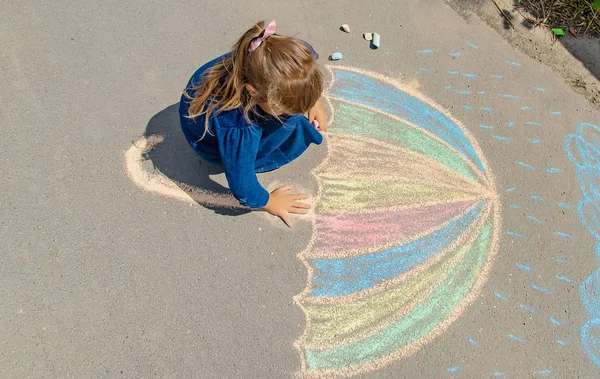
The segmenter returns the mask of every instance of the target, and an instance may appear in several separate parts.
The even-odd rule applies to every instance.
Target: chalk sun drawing
[[[306,329],[295,343],[301,362],[300,377],[346,376],[374,370],[415,353],[447,329],[479,294],[490,273],[501,233],[501,209],[492,174],[477,142],[460,123],[413,87],[401,84],[390,78],[352,68],[330,65],[331,83],[324,97],[331,110],[330,126],[326,141],[328,157],[312,171],[319,186],[312,219],[313,233],[307,248],[297,256],[307,267],[307,282],[305,290],[293,299],[306,314]],[[144,154],[162,141],[160,136],[139,139],[125,154],[125,164],[129,176],[140,188],[187,202],[239,208],[237,201],[230,195],[217,194],[171,181],[159,173],[146,170],[142,164]]]
[[[307,316],[306,329],[295,345],[299,352],[304,376],[345,376],[373,370],[413,354],[447,329],[478,295],[489,274],[500,236],[500,207],[492,175],[478,145],[463,126],[412,87],[399,84],[392,79],[352,68],[329,67],[333,79],[325,97],[330,105],[334,117],[329,129],[327,158],[313,172],[319,184],[313,236],[306,250],[298,255],[308,269],[307,287],[295,299]]]

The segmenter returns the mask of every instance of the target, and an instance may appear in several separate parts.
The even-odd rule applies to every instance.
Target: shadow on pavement
[[[585,66],[596,79],[600,80],[600,38],[586,37],[580,37],[576,38],[569,35],[566,35],[559,40],[567,50]]]
[[[185,139],[180,127],[178,108],[179,102],[164,109],[152,117],[147,125],[144,137],[148,139],[154,136],[162,136],[162,141],[145,153],[144,158],[152,162],[154,168],[173,181],[183,190],[193,198],[190,189],[194,188],[219,194],[230,194],[229,189],[213,180],[210,176],[224,173],[221,166],[204,161],[194,152]],[[204,207],[223,215],[236,216],[250,212],[250,210],[232,208],[198,203]]]

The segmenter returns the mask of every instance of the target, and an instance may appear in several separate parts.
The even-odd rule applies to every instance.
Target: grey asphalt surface
[[[296,257],[311,237],[311,223],[300,220],[289,230],[266,214],[257,212],[234,216],[143,191],[130,180],[124,168],[124,152],[150,127],[177,136],[175,103],[191,73],[203,63],[225,52],[254,21],[277,19],[279,34],[296,35],[312,43],[324,58],[336,50],[344,53],[343,64],[405,80],[418,79],[420,90],[458,118],[476,136],[494,172],[503,207],[503,231],[517,230],[530,237],[523,241],[504,234],[492,274],[480,296],[446,332],[415,354],[365,377],[449,377],[448,367],[460,366],[462,377],[480,377],[501,373],[514,377],[528,377],[547,369],[558,377],[596,377],[600,372],[582,349],[578,330],[587,318],[577,287],[597,266],[593,239],[573,212],[556,206],[559,201],[576,206],[582,195],[572,166],[564,152],[564,138],[582,122],[598,123],[600,115],[550,70],[518,52],[480,21],[467,23],[441,1],[291,1],[117,2],[65,1],[55,2],[7,1],[0,15],[0,104],[2,176],[0,282],[0,376],[4,378],[133,378],[292,377],[301,367],[293,344],[305,327],[304,315],[291,299],[306,286],[306,270]],[[494,114],[463,107],[465,99],[445,89],[449,69],[479,74],[479,83],[459,82],[491,92],[510,91],[527,103],[494,98]],[[313,194],[317,186],[309,171],[327,154],[324,144],[284,169],[261,176],[262,183],[294,183]],[[153,158],[184,182],[195,183],[193,156],[176,137],[170,152]],[[504,129],[511,143],[495,140],[480,124],[522,123],[537,119],[546,126],[537,136],[545,142],[538,148],[526,143],[532,132],[525,128]],[[545,298],[531,292],[528,279],[514,264],[521,262],[535,267],[535,280],[553,289]],[[377,31],[382,37],[382,48],[372,51],[360,36],[364,31]],[[520,303],[535,304],[536,314],[518,310]],[[527,339],[525,345],[506,338],[509,332]],[[564,321],[560,328],[546,321],[552,314]],[[539,169],[532,172],[513,163],[521,160]],[[573,284],[552,280],[558,274],[572,277]],[[498,300],[493,291],[509,294],[509,303]],[[557,268],[555,257],[565,256],[569,264]],[[526,220],[531,213],[544,222],[539,226]],[[555,237],[557,230],[574,235],[570,240]],[[337,30],[342,23],[350,24],[351,35]],[[547,174],[546,167],[560,167],[561,175]],[[456,59],[447,54],[458,50],[470,52]],[[525,115],[518,110],[524,105],[532,105],[532,113]],[[506,76],[503,82],[489,78],[492,73]],[[506,59],[522,63],[518,69],[505,63]],[[477,338],[476,349],[467,340],[468,335]],[[510,203],[526,207],[528,211],[509,208]],[[421,49],[435,49],[435,54],[419,54]],[[532,86],[545,87],[545,92],[531,91]],[[531,195],[546,199],[543,204],[531,199]],[[468,51],[467,41],[480,48]],[[152,124],[154,116],[166,121]],[[560,110],[560,118],[548,114]]]

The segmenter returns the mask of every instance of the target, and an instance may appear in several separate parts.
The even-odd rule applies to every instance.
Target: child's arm
[[[308,117],[309,122],[313,123],[314,120],[317,120],[318,122],[317,130],[322,131],[326,130],[328,126],[328,116],[326,112],[322,103],[321,98],[317,102],[309,112]]]
[[[280,218],[291,228],[291,222],[288,214],[306,214],[311,205],[299,201],[310,197],[304,194],[290,194],[286,193],[293,187],[289,185],[281,187],[269,194],[259,183],[254,169],[254,164],[258,150],[261,135],[259,131],[251,126],[239,128],[216,129],[225,173],[230,189],[235,197],[239,200],[242,205],[255,209],[261,208]]]

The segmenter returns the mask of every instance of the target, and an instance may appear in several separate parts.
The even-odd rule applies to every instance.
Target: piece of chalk
[[[370,41],[373,39],[373,34],[371,33],[364,33],[363,36],[365,40]]]
[[[377,33],[373,33],[372,41],[372,45],[376,48],[379,48],[380,44],[380,35]]]
[[[341,27],[344,32],[349,33],[350,33],[350,29],[348,24],[343,24]]]
[[[330,59],[334,61],[342,59],[343,57],[342,53],[338,52],[334,52],[330,57]]]
[[[317,121],[319,120],[314,119],[311,123],[314,127],[318,129],[320,125],[321,124]]]

